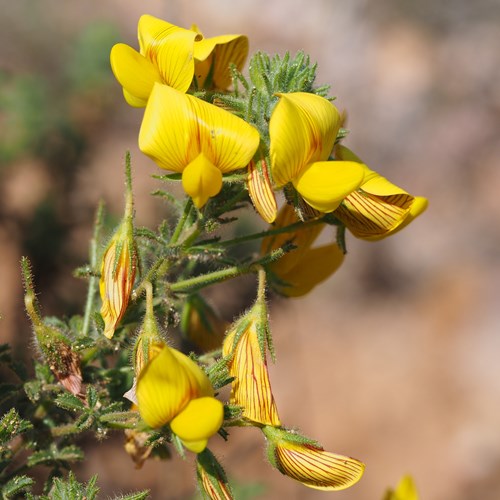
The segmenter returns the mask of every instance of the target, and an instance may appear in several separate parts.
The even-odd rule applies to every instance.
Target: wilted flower
[[[340,116],[336,108],[326,99],[312,93],[296,92],[287,94],[278,94],[280,99],[273,111],[269,125],[271,169],[273,179],[277,187],[281,187],[291,182],[300,195],[311,207],[322,212],[331,212],[339,206],[343,198],[360,186],[364,173],[359,163],[348,161],[328,161],[334,145],[340,125]]]
[[[133,233],[133,207],[131,193],[128,193],[124,219],[120,224],[108,245],[102,258],[101,269],[101,276],[99,286],[102,301],[101,314],[105,324],[104,335],[111,340],[113,336],[117,325],[126,311],[131,295],[137,268],[137,251]]]
[[[346,147],[338,145],[335,152],[337,158],[358,162],[364,170],[364,180],[360,187],[345,197],[341,205],[335,210],[334,215],[345,224],[354,236],[362,239],[375,241],[390,235],[403,228],[426,209],[428,202],[424,197],[414,197],[364,165],[359,158]]]
[[[395,490],[389,489],[384,496],[382,500],[419,500],[419,495],[412,477],[406,474],[400,481],[397,486]]]
[[[24,299],[26,311],[32,323],[36,343],[50,369],[57,379],[66,390],[77,396],[81,394],[82,380],[82,376],[80,366],[80,358],[76,352],[71,348],[71,342],[59,329],[44,322],[41,316],[33,285],[30,264],[27,258],[23,258],[21,262],[24,282],[26,290]]]
[[[322,222],[300,226],[294,231],[268,236],[262,240],[261,254],[267,254],[290,242],[296,247],[269,265],[269,270],[277,279],[271,282],[274,289],[279,293],[286,296],[295,297],[304,295],[311,291],[314,287],[332,275],[340,266],[344,259],[344,254],[336,243],[332,243],[312,248],[312,246],[325,226]],[[281,228],[299,222],[298,218],[293,207],[287,204],[280,210],[274,228]]]
[[[258,131],[252,126],[229,112],[189,95],[183,94],[167,86],[156,84],[147,105],[139,136],[139,146],[142,152],[148,155],[162,168],[182,173],[182,184],[186,193],[191,196],[195,205],[200,208],[212,197],[218,194],[222,187],[222,175],[247,166],[259,145],[260,137]]]
[[[315,442],[287,430],[264,426],[263,431],[268,441],[267,455],[271,464],[283,474],[302,483],[306,486],[319,490],[332,491],[345,489],[355,484],[362,477],[365,467],[363,463],[349,457],[328,452]]]
[[[242,416],[255,424],[279,426],[281,425],[271,388],[267,366],[266,355],[266,345],[269,339],[267,314],[265,304],[259,302],[230,329],[223,343],[223,356],[231,356],[228,366],[230,375],[235,378],[232,384],[230,399],[231,403],[242,407],[243,411]]]

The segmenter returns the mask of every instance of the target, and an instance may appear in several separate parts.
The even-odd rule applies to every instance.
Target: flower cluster
[[[265,299],[265,286],[286,297],[301,297],[334,273],[344,261],[346,228],[356,237],[376,241],[405,227],[426,208],[427,199],[411,195],[372,170],[341,142],[348,132],[343,127],[343,116],[328,97],[327,87],[314,87],[315,68],[304,55],[271,58],[259,53],[251,60],[249,81],[241,72],[248,53],[248,39],[240,34],[204,38],[197,26],[185,29],[145,14],[138,25],[139,51],[123,43],[113,46],[110,63],[128,104],[145,109],[138,137],[139,149],[169,174],[161,177],[168,182],[181,181],[186,198],[174,230],[163,224],[158,234],[135,231],[129,170],[125,216],[103,255],[100,286],[104,335],[111,340],[130,306],[146,290],[145,313],[134,347],[134,385],[126,394],[142,418],[144,428],[129,432],[128,451],[139,464],[152,452],[139,432],[157,431],[168,441],[197,454],[197,476],[200,487],[208,498],[232,498],[225,474],[206,444],[214,434],[228,435],[225,427],[238,425],[260,427],[266,440],[269,463],[285,475],[309,487],[324,490],[340,490],[354,485],[363,475],[365,465],[356,459],[327,452],[317,443],[282,425],[268,375],[267,354],[274,355]],[[258,273],[259,286],[256,304],[230,327],[198,292],[207,285],[246,273]],[[224,218],[227,213],[250,204],[270,226],[266,231],[225,241],[206,235],[234,218]],[[202,351],[219,349],[201,360],[172,348],[156,319],[162,313],[166,325],[180,325],[185,341]],[[250,256],[230,267],[222,267],[233,260],[224,248],[261,237],[260,256]],[[154,261],[133,293],[140,262],[136,234],[149,239],[142,252],[146,262]],[[231,394],[225,405],[217,399],[217,389],[231,383]],[[328,242],[315,245],[323,231],[334,237]],[[215,271],[207,272],[209,258]]]

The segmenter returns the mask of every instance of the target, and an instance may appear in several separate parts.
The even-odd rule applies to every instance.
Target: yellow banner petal
[[[179,27],[149,15],[142,15],[139,21],[138,34],[141,54],[156,65],[164,83],[182,92],[186,92],[191,84],[194,74],[194,64],[193,53],[195,40],[199,40],[203,37],[196,32]]]
[[[271,167],[273,180],[280,187],[299,177],[307,165],[313,162],[327,160],[332,150],[337,133],[340,126],[340,117],[336,108],[325,98],[309,93],[298,92],[287,94],[280,94],[280,100],[277,104],[272,114],[269,126]]]
[[[142,370],[137,381],[136,394],[140,413],[142,418],[150,427],[157,428],[169,423],[187,404],[190,400],[199,396],[199,388],[187,371],[178,361],[168,346],[163,345],[156,357],[150,360]]]
[[[360,186],[364,177],[364,172],[363,167],[358,163],[345,161],[323,161],[313,163],[308,166],[294,182],[294,186],[308,204],[319,211],[328,213],[336,209],[344,198]]]
[[[189,95],[183,94],[167,86],[156,84],[147,105],[139,136],[139,146],[142,151],[156,161],[161,168],[180,172],[202,152],[214,166],[224,173],[246,167],[257,149],[260,139],[258,131],[252,126],[229,112]]]
[[[160,74],[154,64],[131,47],[120,42],[112,47],[110,55],[111,68],[116,78],[127,93],[132,95],[136,99],[147,101],[155,82],[160,82],[161,78]]]

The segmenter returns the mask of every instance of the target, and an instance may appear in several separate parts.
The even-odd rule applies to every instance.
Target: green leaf
[[[84,411],[86,408],[83,402],[79,398],[68,392],[63,393],[59,394],[55,401],[56,405],[66,410],[74,412],[79,411]]]
[[[95,500],[100,489],[96,486],[97,479],[97,475],[93,476],[86,484],[79,483],[72,472],[70,472],[67,480],[59,478],[55,478],[49,496],[44,497],[40,500],[64,500]]]
[[[98,396],[97,392],[94,388],[94,387],[89,385],[87,389],[87,401],[89,408],[94,409],[96,406],[98,402]]]
[[[5,445],[12,439],[16,436],[22,433],[31,428],[32,428],[32,424],[28,421],[22,419],[13,407],[9,412],[4,415],[0,421],[0,445]]]
[[[13,498],[22,493],[25,493],[29,491],[34,483],[34,481],[32,478],[25,475],[21,476],[17,476],[10,480],[3,486],[1,490],[1,494],[2,500],[7,500]]]
[[[114,498],[113,500],[144,500],[148,498],[149,496],[149,490],[145,490],[143,491],[119,496]]]
[[[31,467],[35,465],[43,464],[44,465],[62,465],[66,466],[68,462],[72,462],[81,461],[84,457],[82,450],[76,446],[73,445],[65,447],[59,450],[53,445],[50,449],[38,451],[32,454],[27,461],[27,465]]]

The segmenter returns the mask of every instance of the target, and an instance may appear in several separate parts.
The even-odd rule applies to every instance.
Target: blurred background
[[[271,301],[271,322],[278,358],[270,373],[282,422],[321,442],[327,450],[354,456],[367,464],[365,476],[354,488],[331,495],[340,500],[381,498],[385,489],[407,473],[413,474],[423,500],[492,500],[500,498],[500,113],[500,4],[497,0],[455,1],[369,0],[238,0],[85,0],[0,0],[0,342],[11,342],[21,355],[31,343],[28,323],[23,311],[19,261],[22,254],[32,259],[44,315],[78,314],[84,301],[85,283],[72,277],[73,269],[87,262],[87,250],[96,204],[103,198],[110,213],[119,218],[123,204],[123,162],[125,150],[132,150],[138,224],[154,227],[165,214],[165,205],[148,194],[158,185],[150,176],[159,170],[137,150],[137,136],[142,112],[127,106],[109,68],[109,49],[117,40],[136,46],[137,20],[145,12],[186,27],[196,22],[205,34],[242,33],[250,37],[251,53],[261,49],[270,53],[303,50],[319,63],[318,83],[330,83],[339,108],[347,110],[350,134],[346,142],[368,165],[413,194],[430,198],[429,210],[404,231],[382,242],[370,243],[348,238],[349,257],[335,276],[303,299]],[[185,499],[193,497],[195,476],[192,461],[147,462],[139,472],[121,449],[123,438],[117,435],[97,444],[89,440],[86,462],[77,470],[81,480],[98,473],[102,496],[150,487],[153,499]],[[214,440],[213,448],[238,484],[259,483],[260,499],[318,499],[331,494],[311,490],[279,474],[265,463],[262,437],[257,429],[234,429],[228,445]],[[224,307],[225,294],[216,297]]]

